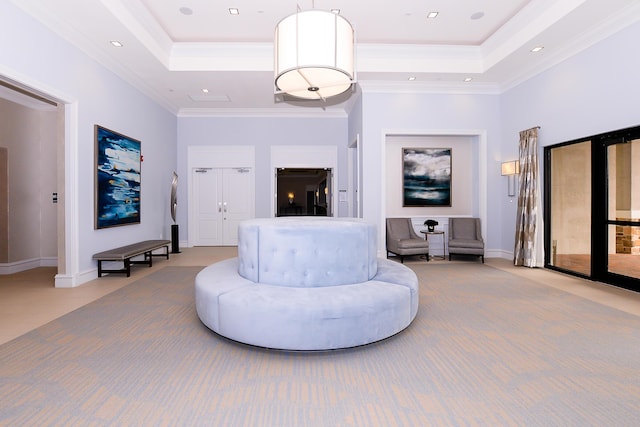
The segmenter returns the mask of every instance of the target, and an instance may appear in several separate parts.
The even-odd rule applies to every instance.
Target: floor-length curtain
[[[517,215],[514,254],[514,264],[529,267],[543,266],[542,229],[542,216],[540,210],[541,203],[539,170],[538,163],[538,127],[520,132],[519,153],[520,170],[519,181],[518,208]]]

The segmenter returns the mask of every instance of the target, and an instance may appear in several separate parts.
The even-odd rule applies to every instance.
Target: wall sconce
[[[508,196],[513,198],[516,194],[516,186],[515,181],[516,175],[518,175],[520,171],[519,168],[519,160],[514,160],[501,163],[501,176],[508,176]]]
[[[288,200],[289,204],[293,204],[294,200],[294,194],[293,192],[289,192],[288,195]]]

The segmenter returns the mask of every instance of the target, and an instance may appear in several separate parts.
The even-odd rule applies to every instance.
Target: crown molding
[[[173,46],[173,41],[157,21],[140,2],[134,1],[127,2],[127,6],[122,0],[100,0],[104,7],[106,7],[117,19],[155,58],[167,68],[169,68],[171,62]]]
[[[592,27],[587,31],[565,42],[566,43],[551,53],[547,53],[543,60],[533,66],[521,69],[522,71],[517,75],[513,75],[501,82],[501,92],[505,92],[517,86],[589,48],[601,41],[640,21],[640,1],[618,12],[610,17],[607,21]]]
[[[471,94],[498,95],[502,92],[499,83],[471,82],[408,82],[384,81],[366,80],[358,83],[362,89],[363,93],[402,93],[439,94]]]
[[[514,17],[507,22],[482,44],[483,69],[487,70],[499,63],[532,40],[582,5],[586,0],[541,0],[530,3]]]
[[[338,108],[324,109],[320,107],[312,109],[300,108],[295,108],[290,108],[185,108],[178,110],[177,117],[250,117],[305,118],[320,118],[324,119],[329,118],[347,118],[349,114],[343,109]]]
[[[509,70],[505,58],[519,49],[523,52],[534,36],[571,19],[571,13],[589,0],[535,0],[528,5],[510,21],[479,46],[435,45],[356,44],[356,70],[360,75],[357,86],[370,93],[413,93],[500,94],[547,70],[628,26],[640,21],[640,2],[636,1],[606,19],[603,23],[586,28],[585,32],[552,49],[545,49],[543,55],[518,66],[517,71]],[[155,57],[169,71],[273,71],[273,43],[174,43],[139,1],[128,3],[123,0],[99,0],[104,7],[94,13],[112,13],[136,40],[128,40],[133,45],[144,46],[150,57]],[[265,117],[344,117],[351,110],[349,105],[300,108],[293,106],[276,106],[269,108],[179,108],[161,90],[129,68],[127,58],[117,57],[78,31],[64,14],[58,13],[52,4],[33,0],[11,0],[18,6],[79,48],[98,62],[172,113],[182,117],[224,116]],[[365,73],[449,73],[462,76],[473,75],[475,80],[467,83],[452,81],[390,81],[361,79]]]

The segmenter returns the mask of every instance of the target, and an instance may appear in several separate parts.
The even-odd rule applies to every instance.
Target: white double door
[[[236,246],[238,241],[237,236],[238,224],[243,220],[252,218],[254,202],[252,188],[253,172],[252,168],[193,168],[192,173],[195,219],[195,231],[194,246]]]

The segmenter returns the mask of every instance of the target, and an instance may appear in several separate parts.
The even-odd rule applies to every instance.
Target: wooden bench
[[[144,264],[152,267],[152,258],[155,256],[163,256],[169,259],[169,240],[147,240],[101,252],[93,255],[93,259],[98,260],[98,277],[101,277],[103,273],[126,273],[127,277],[130,277],[131,264]],[[124,262],[124,268],[120,269],[105,269],[101,266],[103,261],[120,261]],[[154,255],[153,251],[164,247],[164,253]],[[132,260],[132,258],[140,255],[144,255],[144,260]]]

